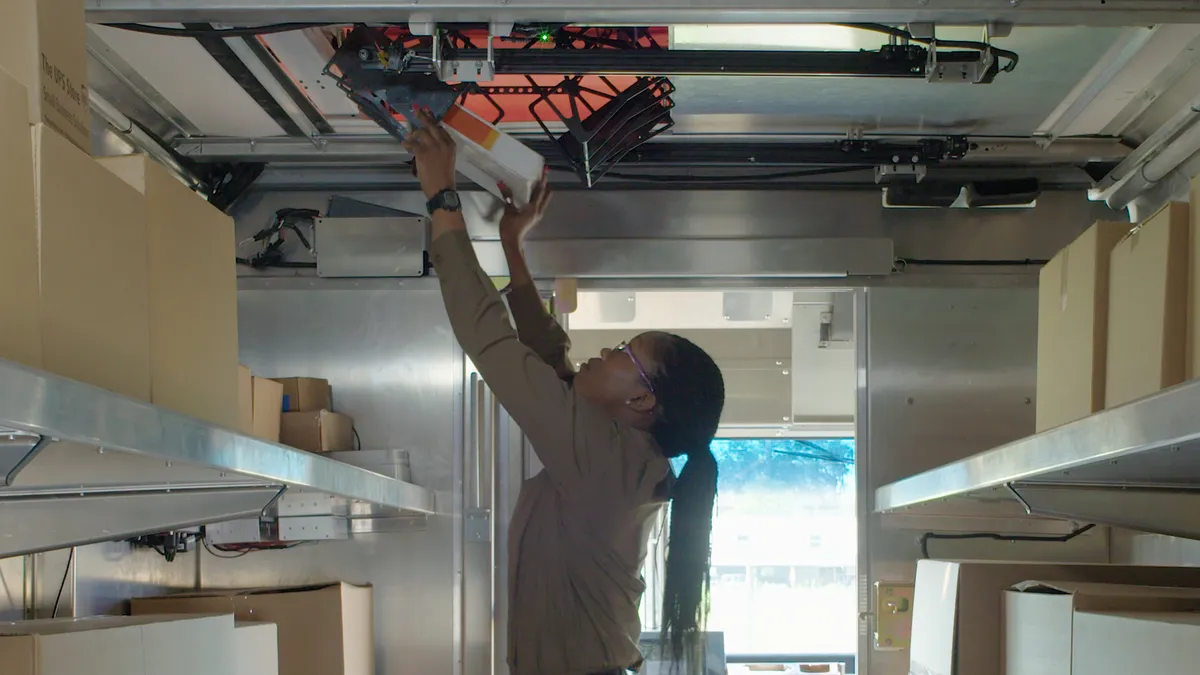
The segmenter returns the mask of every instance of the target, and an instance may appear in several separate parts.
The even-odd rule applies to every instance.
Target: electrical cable
[[[985,539],[1011,543],[1020,542],[1053,543],[1066,543],[1095,528],[1096,524],[1089,524],[1080,527],[1065,535],[1004,535],[997,533],[969,533],[953,534],[926,532],[919,539],[922,559],[930,559],[928,542],[932,539],[943,540],[964,540]]]
[[[207,37],[224,38],[252,37],[261,35],[323,27],[337,24],[315,23],[279,23],[248,27],[201,29],[175,28],[137,23],[112,23],[103,25],[129,31],[161,36],[192,38],[203,38]]]
[[[250,550],[244,550],[234,555],[226,555],[218,553],[210,543],[205,535],[201,538],[204,548],[212,555],[217,558],[228,559],[234,559],[242,557],[250,553]]]
[[[70,572],[73,566],[75,556],[76,548],[71,547],[68,559],[64,573],[58,589],[53,607],[51,618],[56,618],[59,610],[60,604]]]
[[[352,429],[353,435],[356,446],[355,450],[362,450],[363,447],[361,439],[357,430],[354,426]]]
[[[317,263],[313,262],[307,262],[285,261],[259,263],[253,262],[248,259],[237,257],[239,258],[235,258],[236,263],[241,265],[259,268],[280,268],[303,269],[313,269],[317,268]]]

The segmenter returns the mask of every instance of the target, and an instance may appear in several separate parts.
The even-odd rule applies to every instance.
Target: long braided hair
[[[710,447],[718,428],[725,397],[723,377],[719,368],[709,355],[689,340],[670,334],[653,385],[661,411],[649,431],[668,458],[686,457],[686,462],[672,488],[662,611],[661,640],[667,654],[675,663],[683,659],[686,638],[704,630],[707,618],[711,547],[710,543],[718,473],[717,464]]]

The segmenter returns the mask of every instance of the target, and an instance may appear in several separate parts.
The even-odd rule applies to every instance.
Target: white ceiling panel
[[[189,38],[154,36],[91,24],[88,28],[122,57],[152,86],[168,100],[205,135],[259,138],[283,135],[283,131],[271,118],[224,70],[197,41]]]

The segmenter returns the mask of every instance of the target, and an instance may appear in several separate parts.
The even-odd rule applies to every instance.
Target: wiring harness
[[[237,263],[256,269],[275,268],[316,268],[316,262],[306,261],[289,261],[283,248],[289,232],[293,233],[304,249],[315,258],[316,253],[311,241],[315,225],[315,219],[320,217],[320,212],[314,209],[286,208],[276,212],[270,225],[240,243],[239,247],[254,243],[261,243],[262,249],[248,258],[237,257]],[[301,225],[307,223],[309,233],[307,237]]]

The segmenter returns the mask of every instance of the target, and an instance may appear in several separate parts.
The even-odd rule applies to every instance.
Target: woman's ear
[[[627,405],[637,412],[642,413],[648,413],[654,410],[657,405],[656,395],[651,392],[643,392],[643,393],[626,401]]]

